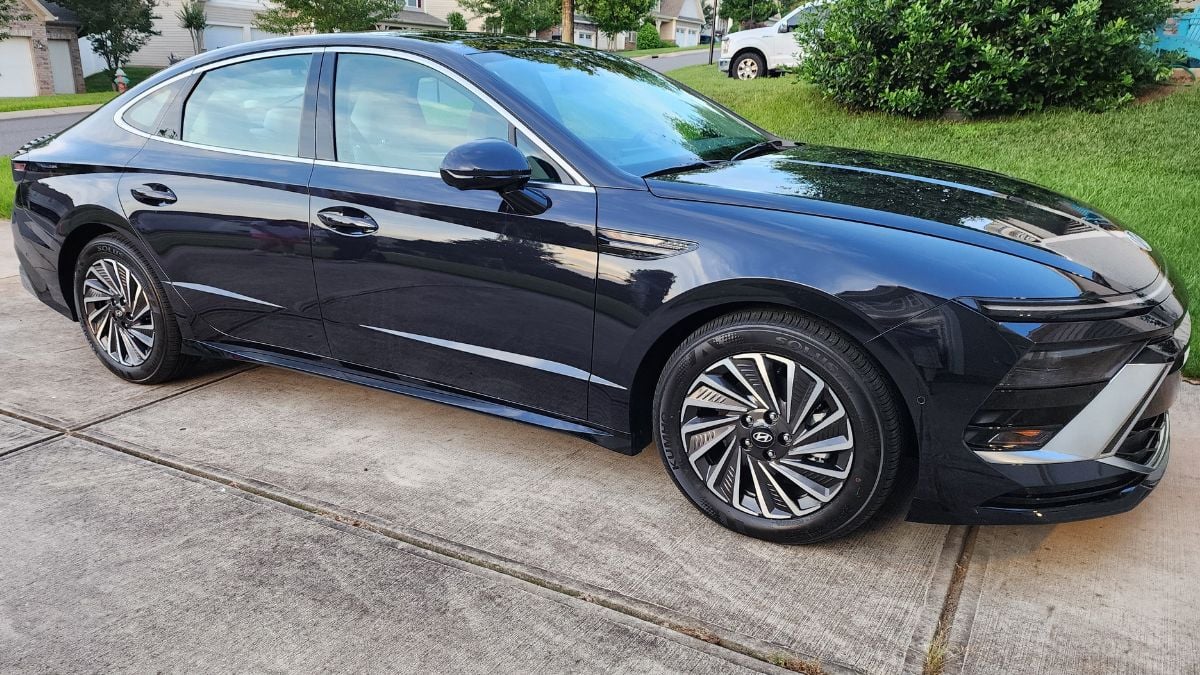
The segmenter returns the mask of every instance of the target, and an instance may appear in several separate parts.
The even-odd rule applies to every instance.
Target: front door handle
[[[177,199],[176,195],[171,189],[164,185],[156,183],[149,183],[130,189],[132,196],[138,201],[153,206],[161,206],[175,203]]]
[[[348,236],[365,236],[376,232],[379,226],[371,216],[361,210],[351,207],[340,206],[323,209],[316,214],[322,226],[334,232]]]

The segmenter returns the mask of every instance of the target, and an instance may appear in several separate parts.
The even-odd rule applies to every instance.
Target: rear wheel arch
[[[132,228],[121,216],[106,209],[92,208],[79,210],[63,219],[58,228],[64,239],[59,251],[57,268],[60,290],[73,319],[79,320],[74,298],[74,269],[79,256],[87,243],[102,235],[116,233],[123,234],[137,244],[139,240]]]
[[[815,289],[794,284],[762,285],[758,281],[752,286],[744,286],[738,282],[722,284],[695,290],[672,303],[673,307],[687,306],[686,310],[670,313],[670,318],[664,322],[665,328],[655,328],[657,335],[641,353],[630,390],[629,421],[634,450],[639,451],[652,440],[652,407],[656,385],[663,370],[675,349],[693,332],[717,317],[745,310],[788,311],[804,315],[830,325],[844,334],[873,359],[892,387],[905,417],[910,440],[915,441],[919,418],[917,398],[927,393],[916,371],[890,341],[880,337],[880,330],[868,319],[845,302]],[[910,442],[907,447],[914,450],[917,443]]]

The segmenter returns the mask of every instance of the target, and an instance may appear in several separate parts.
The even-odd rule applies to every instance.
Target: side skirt
[[[569,434],[623,454],[636,454],[631,447],[631,439],[627,435],[525,409],[455,390],[439,387],[421,380],[367,369],[323,357],[293,353],[282,353],[239,344],[193,341],[186,341],[185,346],[198,355],[280,367],[431,401],[488,414]]]

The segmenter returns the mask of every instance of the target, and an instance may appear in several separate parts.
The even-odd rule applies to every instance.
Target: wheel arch
[[[137,237],[129,223],[121,216],[111,210],[99,207],[88,207],[75,210],[61,221],[58,230],[64,241],[59,249],[57,269],[60,291],[73,320],[78,320],[78,312],[75,306],[74,281],[74,269],[79,256],[86,244],[98,237],[106,234],[119,233],[126,234],[137,244]]]
[[[729,64],[728,76],[732,78],[736,77],[735,72],[735,63],[740,57],[748,53],[752,53],[756,55],[761,59],[764,69],[762,76],[766,77],[770,69],[770,66],[764,52],[756,46],[748,46],[740,48],[730,59]]]
[[[890,383],[904,413],[910,449],[915,451],[920,407],[919,399],[927,393],[925,384],[913,364],[871,319],[848,302],[813,288],[783,281],[741,280],[713,284],[688,292],[661,309],[659,321],[653,321],[653,338],[645,340],[646,348],[634,351],[638,355],[629,397],[629,427],[635,452],[652,441],[652,407],[655,390],[662,371],[673,352],[693,332],[718,316],[750,309],[786,310],[801,313],[828,324],[843,332],[870,356]]]

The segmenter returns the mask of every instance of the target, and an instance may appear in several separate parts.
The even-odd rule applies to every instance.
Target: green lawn
[[[697,50],[702,49],[708,49],[708,44],[689,47],[668,47],[651,49],[614,52],[620,55],[630,58],[635,57]]]
[[[1200,147],[1200,86],[1181,87],[1165,98],[1101,114],[1062,110],[1022,117],[968,122],[918,121],[872,113],[853,114],[818,96],[813,89],[791,77],[741,81],[722,76],[711,66],[698,66],[672,71],[669,75],[726,105],[763,127],[785,137],[811,143],[864,148],[926,157],[982,167],[1027,179],[1081,199],[1119,220],[1159,249],[1187,286],[1192,298],[1200,298],[1200,162],[1195,161]],[[1194,349],[1185,373],[1200,377],[1200,349]],[[1200,341],[1200,321],[1193,317],[1193,346]]]
[[[15,194],[15,186],[13,182],[9,157],[5,156],[0,156],[0,218],[6,219],[11,217],[13,201]]]
[[[0,112],[6,112],[50,108],[75,106],[105,103],[116,96],[116,92],[99,92],[95,93],[75,94],[63,94],[29,97],[0,98]]]
[[[86,92],[112,92],[113,83],[106,70],[85,77]],[[159,67],[133,66],[124,66],[123,69],[130,80],[129,87],[133,86],[162,69]]]

